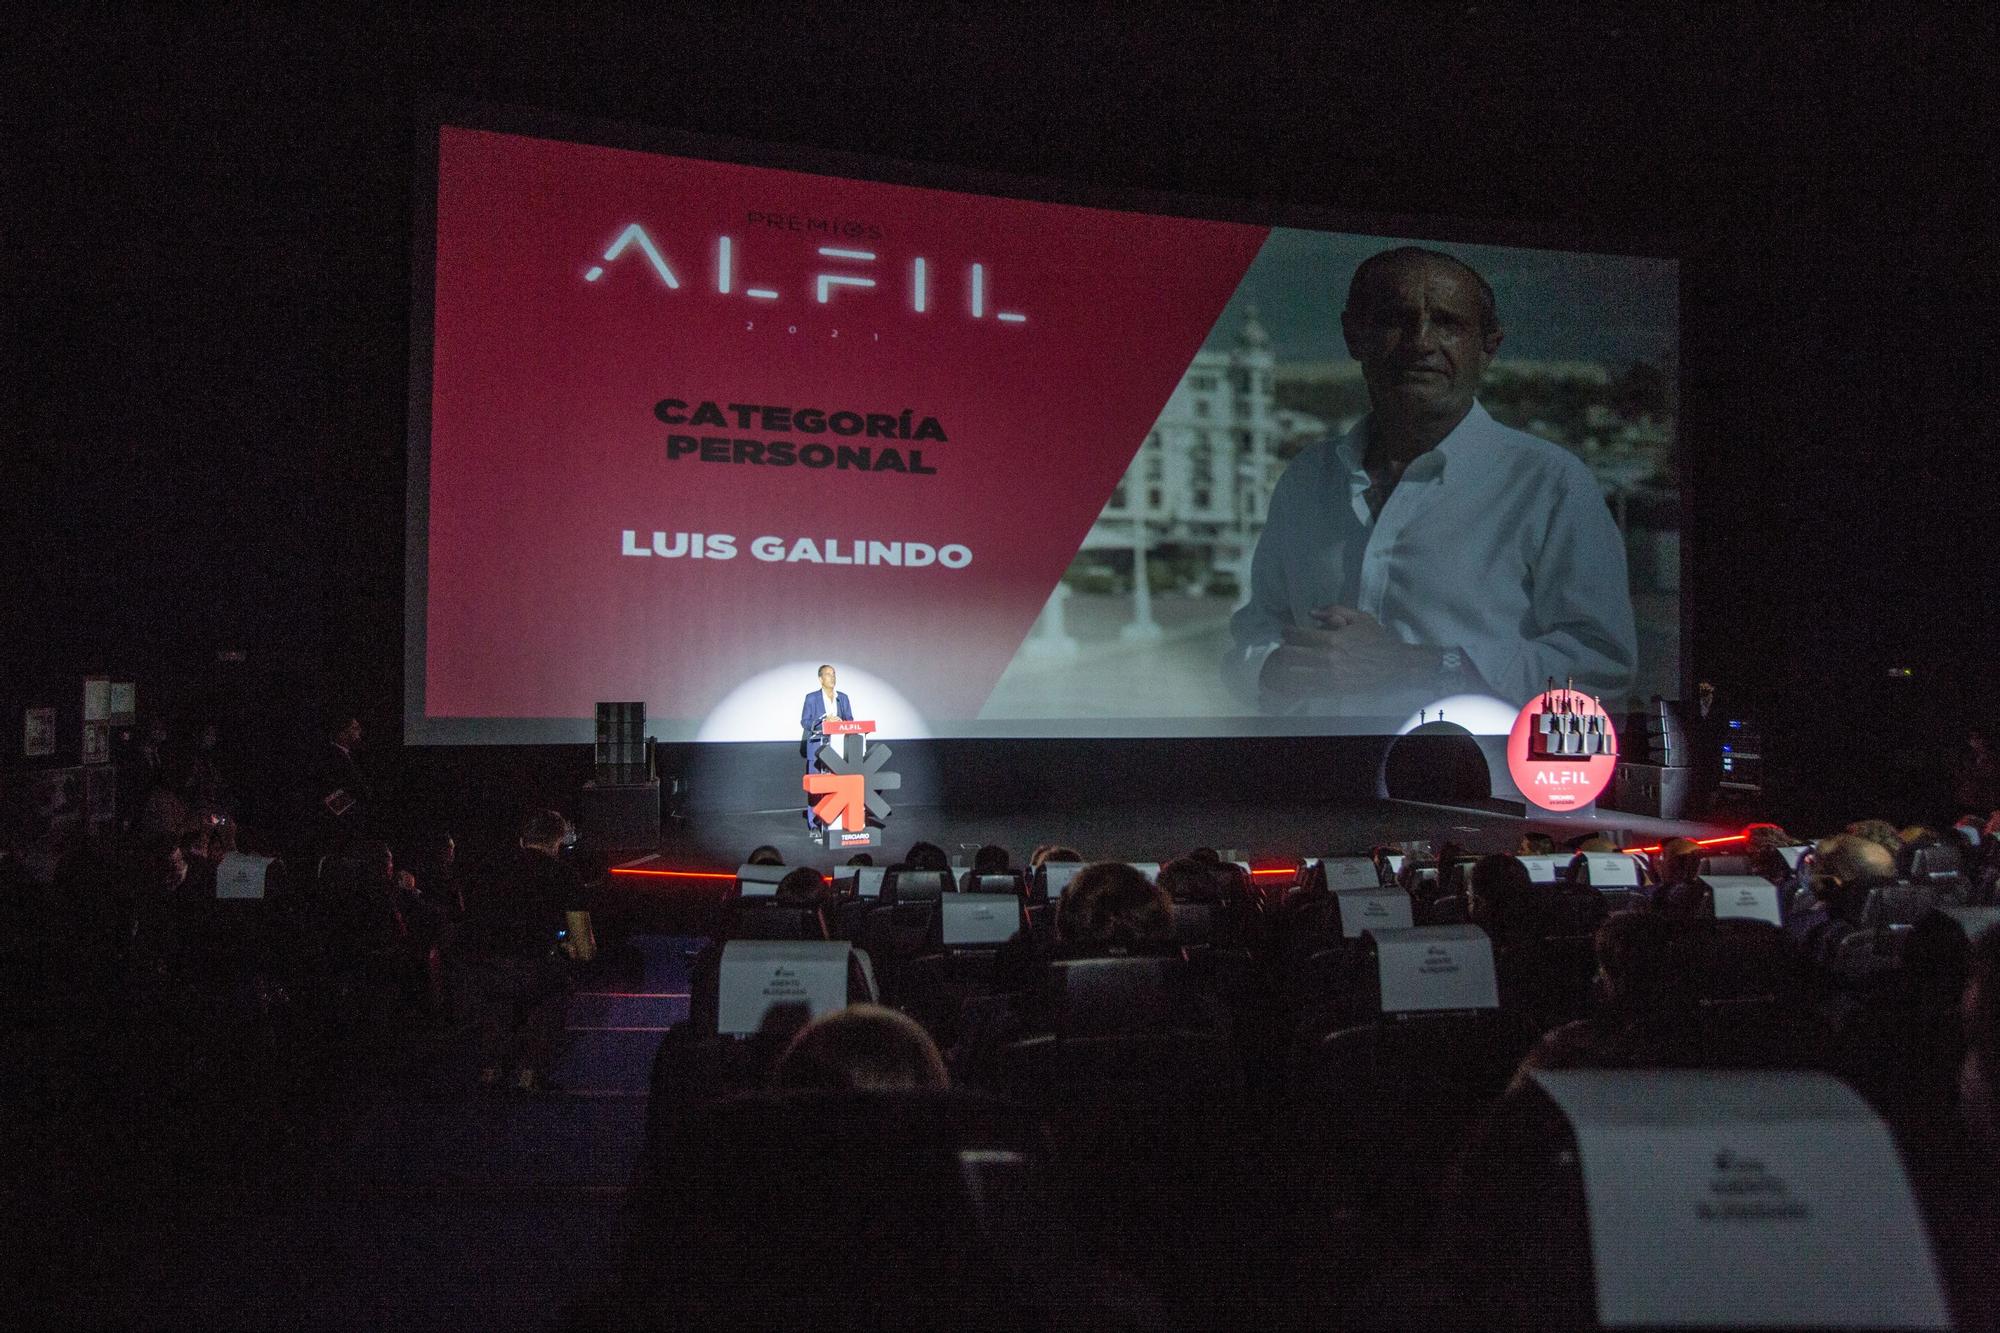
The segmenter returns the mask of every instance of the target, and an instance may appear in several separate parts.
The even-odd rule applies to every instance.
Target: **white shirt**
[[[1410,462],[1377,518],[1367,506],[1367,418],[1345,436],[1320,440],[1302,451],[1278,479],[1252,563],[1250,599],[1231,619],[1234,649],[1224,671],[1245,700],[1258,698],[1257,675],[1287,626],[1317,626],[1309,612],[1326,605],[1350,606],[1371,615],[1401,642],[1459,649],[1493,696],[1521,705],[1544,688],[1549,677],[1614,700],[1629,691],[1638,655],[1623,542],[1598,483],[1582,460],[1555,444],[1501,425],[1478,402],[1439,445]],[[1311,699],[1299,710],[1317,714],[1386,715],[1437,697],[1439,681],[1426,679],[1372,698]]]

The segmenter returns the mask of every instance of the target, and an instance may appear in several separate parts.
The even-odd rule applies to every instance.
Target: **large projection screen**
[[[1195,737],[1396,732],[1441,703],[1475,731],[1492,731],[1553,676],[1620,708],[1681,693],[1682,500],[1676,441],[1678,266],[1668,257],[1506,243],[1420,222],[1291,217],[1245,223],[1217,202],[1112,200],[980,178],[972,191],[903,166],[745,149],[609,146],[610,133],[484,128],[437,124],[418,209],[410,444],[406,740],[415,744],[584,742],[598,700],[644,700],[651,734],[665,741],[797,740],[800,702],[829,663],[856,711],[895,737]],[[1459,391],[1473,405],[1433,449],[1384,473],[1381,440]],[[1343,323],[1358,265],[1406,246],[1371,269]]]

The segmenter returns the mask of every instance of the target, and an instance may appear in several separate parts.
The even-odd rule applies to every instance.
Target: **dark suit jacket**
[[[335,791],[344,791],[349,799],[358,805],[367,806],[370,796],[365,776],[351,753],[328,741],[322,748],[318,757],[311,795],[321,814],[331,815],[332,811],[323,804]]]
[[[802,707],[800,755],[810,763],[816,756],[817,748],[811,744],[812,731],[825,719],[826,713],[823,692],[816,688],[806,696]],[[842,720],[853,720],[851,705],[847,695],[836,690],[837,717]]]

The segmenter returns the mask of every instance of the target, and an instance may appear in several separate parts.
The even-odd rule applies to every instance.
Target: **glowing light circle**
[[[1510,734],[1515,723],[1517,710],[1506,702],[1490,696],[1477,694],[1463,694],[1448,697],[1428,706],[1419,714],[1414,714],[1397,730],[1399,735],[1408,734],[1424,724],[1441,720],[1456,724],[1472,735],[1504,736]]]

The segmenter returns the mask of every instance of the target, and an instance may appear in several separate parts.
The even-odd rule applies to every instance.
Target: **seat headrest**
[[[1324,877],[1325,889],[1336,892],[1346,889],[1372,889],[1381,887],[1382,882],[1379,869],[1373,860],[1365,856],[1337,856],[1321,859],[1317,864]]]
[[[1863,909],[1863,925],[1878,928],[1895,928],[1912,926],[1925,913],[1938,905],[1935,891],[1928,884],[1894,883],[1880,885],[1870,890]]]
[[[740,865],[736,875],[736,891],[739,897],[775,897],[777,886],[794,867],[782,865],[747,864]]]
[[[744,1094],[691,1106],[659,1146],[659,1169],[648,1173],[634,1201],[641,1211],[669,1228],[672,1255],[692,1252],[704,1264],[718,1262],[768,1270],[777,1255],[780,1269],[811,1263],[815,1275],[838,1279],[855,1275],[824,1272],[855,1261],[878,1261],[886,1252],[923,1259],[938,1253],[984,1255],[995,1242],[980,1213],[1005,1199],[985,1198],[988,1168],[1033,1165],[1044,1155],[1043,1130],[1033,1113],[996,1099],[957,1089],[835,1092],[793,1091]],[[908,1265],[896,1265],[890,1271],[907,1282]]]
[[[764,900],[738,908],[730,932],[732,938],[748,940],[825,940],[828,932],[822,915],[816,907],[779,903],[773,900]]]
[[[1957,923],[1969,942],[1977,941],[1982,934],[2000,923],[2000,906],[1951,906],[1936,909],[1941,913]]]
[[[796,1024],[847,1008],[852,997],[854,978],[850,964],[858,956],[850,943],[818,940],[733,940],[724,945],[719,971],[718,1031],[726,1036],[756,1034],[774,1014]]]
[[[1220,908],[1215,904],[1204,902],[1187,902],[1175,901],[1171,907],[1175,941],[1185,947],[1207,945],[1212,942],[1216,934]]]
[[[1763,921],[1775,926],[1783,926],[1783,921],[1777,887],[1767,879],[1749,874],[1704,874],[1698,880],[1708,890],[1713,916],[1719,919],[1749,919]]]
[[[1929,879],[1957,879],[1963,877],[1963,860],[1956,848],[1941,844],[1934,844],[1916,848],[1911,855],[1909,878],[1916,883]]]
[[[1581,881],[1599,889],[1610,888],[1616,889],[1637,887],[1641,882],[1640,863],[1631,855],[1620,852],[1584,852],[1577,855],[1574,865],[1581,875]]]
[[[1022,900],[1018,894],[959,893],[945,896],[940,905],[940,939],[947,948],[975,948],[997,946],[1013,938],[1020,931]]]
[[[1415,925],[1412,902],[1409,894],[1400,888],[1385,888],[1378,885],[1370,888],[1340,890],[1333,895],[1338,909],[1341,932],[1344,938],[1354,939],[1371,930],[1407,929]]]
[[[1058,1034],[1066,1036],[1110,1035],[1172,1026],[1186,1017],[1188,981],[1185,964],[1178,954],[1063,959],[1049,964],[1049,983]]]
[[[1695,1327],[1948,1328],[1953,1325],[1915,1196],[1888,1128],[1859,1095],[1826,1074],[1704,1070],[1570,1070],[1534,1072],[1534,1083],[1566,1117],[1582,1198],[1543,1197],[1558,1211],[1588,1212],[1598,1325]],[[1691,1280],[1660,1282],[1662,1272],[1685,1274]]]
[[[1059,901],[1063,893],[1085,866],[1081,862],[1049,862],[1040,867],[1047,898],[1052,902]]]
[[[1381,1013],[1390,1014],[1498,1009],[1499,1002],[1492,944],[1485,932],[1473,924],[1368,931],[1375,954]]]
[[[952,875],[950,871],[922,871],[897,869],[890,872],[886,878],[883,896],[888,901],[897,903],[935,902],[951,889]]]

